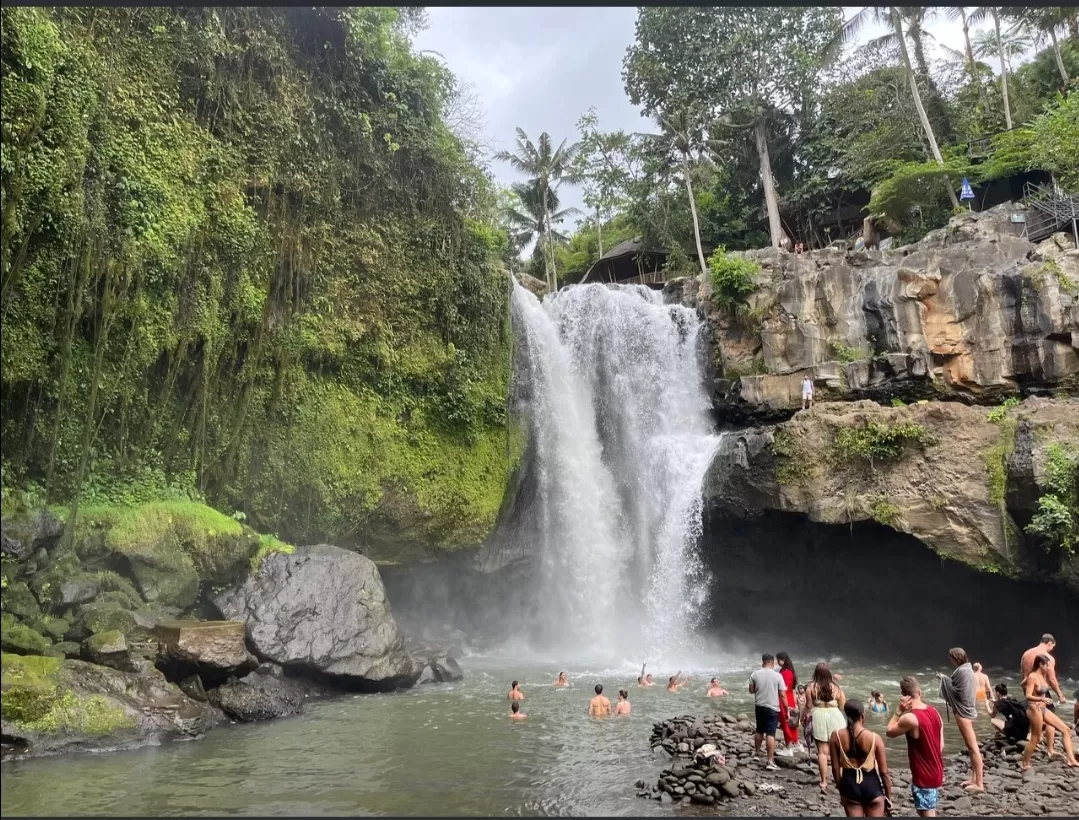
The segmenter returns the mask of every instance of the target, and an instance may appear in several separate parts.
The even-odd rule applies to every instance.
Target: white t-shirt
[[[803,379],[802,386],[802,392],[803,396],[811,396],[813,393],[813,382],[807,377]]]

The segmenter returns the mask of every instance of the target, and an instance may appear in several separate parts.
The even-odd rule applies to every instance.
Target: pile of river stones
[[[669,761],[653,787],[642,780],[636,781],[637,796],[699,813],[714,813],[718,804],[735,803],[727,809],[743,815],[770,816],[844,816],[836,788],[831,783],[827,795],[819,794],[817,760],[800,751],[789,757],[776,756],[778,771],[766,771],[764,761],[753,761],[753,725],[746,715],[717,714],[705,716],[681,716],[654,724],[650,742],[654,755]],[[947,756],[945,781],[938,815],[1022,816],[1072,816],[1079,801],[1079,771],[1065,768],[1059,758],[1050,761],[1040,749],[1035,755],[1033,768],[1025,773],[1018,771],[1021,747],[996,737],[982,744],[987,793],[970,795],[958,786],[970,773],[966,751]],[[897,816],[916,816],[910,794],[910,775],[905,756],[888,756],[893,785],[893,813]]]

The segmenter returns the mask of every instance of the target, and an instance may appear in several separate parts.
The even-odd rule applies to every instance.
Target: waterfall
[[[540,300],[515,282],[512,300],[514,325],[524,349],[527,408],[535,452],[542,549],[533,634],[546,643],[635,658],[660,657],[689,648],[708,585],[696,550],[701,528],[702,481],[721,438],[713,432],[697,349],[700,322],[692,308],[664,304],[662,294],[641,286],[578,285]]]

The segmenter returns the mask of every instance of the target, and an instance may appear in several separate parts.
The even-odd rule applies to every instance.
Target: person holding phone
[[[891,717],[886,732],[888,738],[906,737],[911,778],[911,792],[917,814],[922,817],[935,817],[944,778],[943,752],[944,748],[943,721],[937,710],[933,706],[923,702],[920,684],[912,675],[902,678],[900,685],[901,697],[896,711]]]

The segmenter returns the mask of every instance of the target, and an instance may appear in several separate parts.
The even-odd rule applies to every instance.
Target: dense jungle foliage
[[[519,448],[505,413],[510,354],[507,275],[499,259],[506,246],[489,180],[443,121],[457,85],[438,60],[414,52],[407,35],[420,10],[377,8],[4,8],[2,12],[2,483],[34,487],[50,501],[76,507],[200,496],[258,528],[298,542],[321,539],[359,545],[397,539],[454,548],[481,540],[493,522]]]
[[[964,53],[938,47],[938,59],[930,59],[927,23],[948,14],[960,23],[960,8],[874,7],[859,13],[837,8],[642,7],[638,12],[636,37],[625,55],[623,77],[628,97],[654,119],[637,133],[603,131],[594,110],[585,113],[578,124],[576,164],[564,181],[582,184],[587,213],[575,233],[555,247],[555,266],[561,280],[576,281],[601,255],[622,240],[639,236],[647,246],[669,250],[668,275],[699,274],[716,248],[743,250],[770,244],[769,198],[775,206],[774,216],[791,239],[816,248],[861,232],[863,217],[871,213],[905,244],[946,223],[955,208],[948,195],[965,176],[975,185],[1030,170],[1051,172],[1068,191],[1079,188],[1079,17],[1073,8],[984,8],[963,10]],[[995,38],[968,32],[976,17],[988,28],[993,13],[1002,17],[1008,96],[1005,102]],[[879,35],[860,47],[835,47],[862,17],[877,21]],[[988,159],[970,157],[967,142],[985,138],[993,149]],[[837,221],[838,209],[855,203],[869,207]],[[917,87],[929,128],[922,125],[910,85]],[[1013,61],[1036,44],[1040,47],[1027,62]],[[696,262],[695,213],[702,252]],[[903,30],[904,54],[892,23]],[[538,275],[538,259],[525,264]]]

